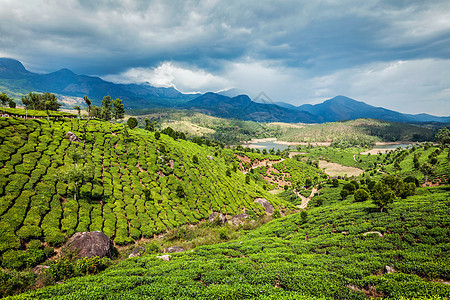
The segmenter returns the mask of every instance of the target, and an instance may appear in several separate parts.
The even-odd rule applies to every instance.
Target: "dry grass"
[[[363,173],[364,171],[358,168],[345,166],[335,163],[334,163],[321,160],[319,162],[319,168],[324,169],[325,173],[331,176],[346,176],[344,175],[351,176],[357,176]]]

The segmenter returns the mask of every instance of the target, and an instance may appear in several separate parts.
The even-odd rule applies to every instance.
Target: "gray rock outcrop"
[[[128,258],[137,257],[141,255],[141,254],[145,252],[145,248],[143,247],[138,247],[134,248],[128,257]]]
[[[101,258],[110,255],[111,242],[107,235],[100,231],[96,231],[92,232],[78,232],[73,235],[66,243],[63,247],[63,252],[71,252],[76,256],[85,257],[89,258],[97,256]]]
[[[264,208],[266,212],[266,214],[271,215],[274,213],[274,207],[266,200],[268,199],[262,198],[257,198],[253,201],[256,203],[257,203],[261,204]]]
[[[245,213],[241,213],[241,214],[236,215],[232,217],[232,219],[228,222],[234,225],[239,225],[245,222],[246,220],[251,218],[251,216]]]
[[[156,258],[166,261],[170,261],[171,259],[171,255],[162,255],[160,256],[156,256]]]
[[[73,142],[81,142],[81,140],[73,133],[69,131],[69,132],[66,133],[66,135],[72,143]]]
[[[212,223],[213,222],[217,221],[223,224],[227,221],[226,217],[221,213],[216,212],[212,212],[209,217],[208,220],[208,221]]]
[[[181,247],[177,246],[172,246],[167,248],[163,251],[166,253],[173,253],[182,252],[186,251]]]
[[[391,273],[395,273],[396,271],[394,268],[387,265],[385,267],[385,273],[389,274]]]
[[[36,274],[40,274],[47,269],[51,268],[50,267],[45,265],[39,265],[35,266],[32,270],[32,272]]]

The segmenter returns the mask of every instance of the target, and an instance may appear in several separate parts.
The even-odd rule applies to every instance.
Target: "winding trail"
[[[302,199],[302,203],[301,204],[296,206],[297,208],[304,209],[306,208],[308,203],[311,199],[318,191],[319,190],[315,187],[314,186],[309,197],[306,197],[302,195],[298,192],[295,192],[297,195],[298,196]]]

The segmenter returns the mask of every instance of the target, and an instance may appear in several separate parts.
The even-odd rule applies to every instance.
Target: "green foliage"
[[[369,192],[364,189],[357,189],[355,193],[354,192],[354,197],[355,201],[360,202],[366,201],[368,200],[370,196]]]
[[[450,198],[449,191],[444,188],[422,188],[420,194],[393,203],[388,215],[373,211],[371,202],[355,202],[348,200],[331,203],[324,202],[322,206],[308,209],[306,223],[300,213],[275,220],[232,241],[213,245],[204,245],[181,254],[172,254],[172,260],[168,262],[160,260],[154,255],[146,255],[121,262],[96,275],[72,279],[57,285],[19,295],[16,299],[44,298],[69,297],[76,299],[88,296],[98,298],[165,298],[252,299],[259,298],[275,299],[365,299],[375,295],[390,299],[444,299],[450,294],[450,287],[440,281],[449,281],[448,246],[450,240],[448,207]],[[397,273],[388,274],[384,271],[386,266],[392,266]],[[219,227],[218,239],[226,237],[226,231]],[[194,233],[185,229],[181,235],[187,237]],[[379,231],[384,237],[373,234],[363,234],[370,231]],[[335,193],[336,189],[330,187],[329,191]]]
[[[138,124],[137,119],[133,117],[131,117],[127,120],[127,124],[130,129],[131,129],[135,128]]]
[[[437,142],[445,146],[449,145],[450,143],[450,131],[448,128],[444,127],[445,128],[441,128],[436,135],[436,138]]]

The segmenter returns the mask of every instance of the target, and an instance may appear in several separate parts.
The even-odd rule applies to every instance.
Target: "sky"
[[[321,0],[271,1],[164,0],[160,1],[126,0],[0,0],[0,57],[18,58],[31,72],[48,73],[65,67],[79,74],[95,75],[117,83],[149,83],[155,86],[172,86],[185,93],[217,91],[235,88],[254,99],[263,92],[272,102],[281,101],[297,105],[322,102],[337,95],[344,95],[373,105],[408,113],[430,113],[436,115],[450,115],[450,0],[416,1],[412,0],[380,1]]]

